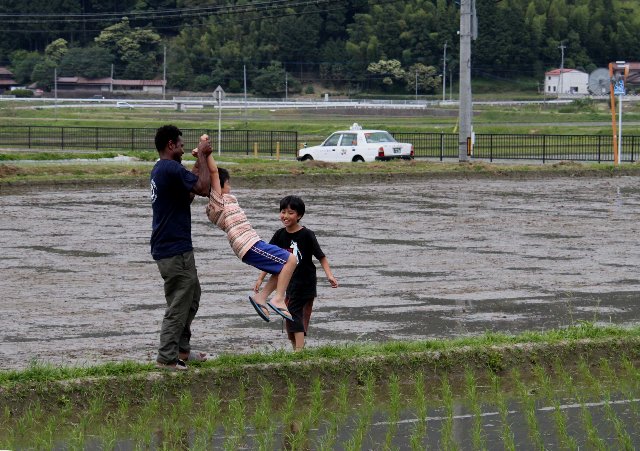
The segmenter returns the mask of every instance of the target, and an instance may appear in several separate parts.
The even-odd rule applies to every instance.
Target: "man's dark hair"
[[[223,188],[225,184],[230,178],[229,171],[223,168],[218,168],[218,174],[221,188]]]
[[[283,198],[280,202],[280,212],[284,209],[289,208],[294,211],[302,218],[305,213],[305,206],[304,201],[299,197],[294,195],[290,195]]]
[[[179,136],[183,135],[178,127],[171,125],[165,125],[157,129],[155,137],[155,145],[158,152],[162,152],[166,147],[169,141],[174,141],[172,142],[177,143]]]

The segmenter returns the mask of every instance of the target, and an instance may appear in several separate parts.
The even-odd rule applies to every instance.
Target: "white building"
[[[588,94],[588,83],[589,75],[581,71],[574,69],[555,69],[545,73],[544,93],[548,95],[571,94]]]

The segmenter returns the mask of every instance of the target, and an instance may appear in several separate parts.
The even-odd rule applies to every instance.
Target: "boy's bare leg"
[[[297,265],[297,261],[294,255],[291,254],[277,277],[276,284],[276,293],[270,303],[278,308],[287,310],[287,307],[285,301],[286,290],[288,286],[294,271]]]
[[[293,347],[294,351],[302,351],[304,348],[304,332],[294,332],[294,337],[292,341],[291,340]]]
[[[268,297],[276,288],[278,279],[278,275],[271,275],[261,290],[254,296],[254,300],[259,304],[266,305],[266,301]]]

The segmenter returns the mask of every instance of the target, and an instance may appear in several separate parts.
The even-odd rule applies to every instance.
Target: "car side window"
[[[353,146],[357,145],[357,134],[353,133],[346,133],[342,135],[342,139],[341,144],[343,146]]]
[[[341,136],[341,134],[337,133],[332,135],[324,142],[323,146],[334,146],[338,145],[339,140]]]

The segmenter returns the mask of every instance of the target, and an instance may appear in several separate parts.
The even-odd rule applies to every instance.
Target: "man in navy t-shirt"
[[[167,306],[162,323],[158,355],[156,359],[158,367],[170,370],[187,370],[185,360],[206,360],[206,354],[192,351],[190,345],[191,330],[190,326],[198,310],[201,292],[193,252],[191,233],[191,216],[190,205],[196,194],[207,198],[210,190],[210,177],[206,160],[212,149],[208,140],[202,140],[198,146],[198,160],[192,171],[187,170],[181,163],[184,152],[184,144],[181,137],[182,133],[178,128],[172,125],[166,125],[156,130],[155,145],[160,157],[151,172],[150,183],[153,215],[151,241],[151,254],[156,262],[164,282],[164,289]]]

